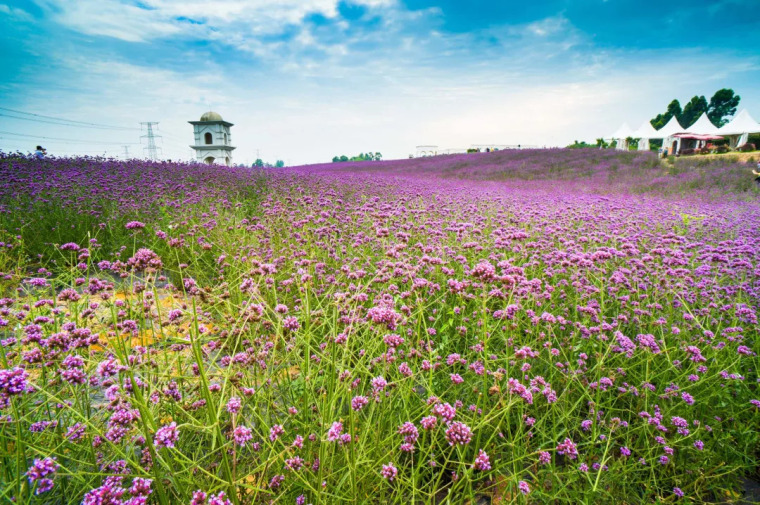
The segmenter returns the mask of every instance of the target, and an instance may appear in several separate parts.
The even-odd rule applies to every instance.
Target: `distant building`
[[[201,116],[200,121],[188,121],[194,128],[194,132],[195,144],[190,146],[195,151],[197,161],[208,164],[222,164],[230,167],[232,163],[232,152],[235,148],[231,144],[230,128],[233,124],[223,120],[219,114],[210,110]]]

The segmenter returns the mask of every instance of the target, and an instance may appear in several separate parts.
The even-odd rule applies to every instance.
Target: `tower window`
[[[224,140],[225,146],[228,142],[228,137],[227,133],[224,133]]]
[[[204,136],[205,140],[205,144],[211,144],[213,143],[212,134],[207,132]]]

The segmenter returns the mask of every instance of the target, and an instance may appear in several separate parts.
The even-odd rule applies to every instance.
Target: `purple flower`
[[[215,495],[210,495],[208,499],[208,505],[232,505],[232,502],[226,498],[226,493],[222,491]]]
[[[578,454],[577,447],[573,441],[569,438],[565,438],[563,442],[557,446],[557,451],[559,454],[566,455],[573,460],[577,458]]]
[[[236,397],[231,397],[228,402],[226,407],[228,412],[233,414],[237,414],[240,410],[242,405],[240,399]]]
[[[355,411],[359,411],[369,403],[368,397],[362,396],[354,396],[351,401],[351,408]]]
[[[452,422],[446,431],[446,438],[450,446],[459,445],[465,445],[469,444],[472,438],[472,431],[466,424],[459,422]]]
[[[491,469],[490,459],[487,453],[480,448],[478,454],[472,466],[475,470],[482,471],[487,471]]]
[[[541,451],[539,454],[539,458],[538,460],[539,464],[544,465],[548,465],[551,461],[551,455],[549,452],[545,451]]]
[[[279,438],[284,432],[284,428],[280,425],[274,425],[274,426],[270,428],[269,439],[273,442]]]
[[[241,446],[245,446],[246,442],[252,439],[252,431],[248,428],[242,425],[236,427],[233,431],[233,437],[236,445]]]
[[[434,428],[437,422],[437,417],[433,416],[428,416],[421,419],[420,423],[423,429],[428,430],[430,430]]]
[[[146,248],[141,248],[127,261],[127,265],[137,271],[153,270],[153,271],[161,269],[163,265],[159,256],[151,250]]]
[[[8,396],[19,395],[25,392],[29,387],[27,382],[28,374],[24,369],[17,367],[10,369],[0,369],[0,395],[6,395]]]
[[[335,442],[337,441],[340,442],[340,438],[343,430],[343,424],[337,421],[332,424],[327,433],[327,437],[328,441]]]
[[[46,479],[46,477],[55,473],[59,467],[54,458],[47,457],[43,459],[35,459],[32,466],[28,469],[27,476],[30,483],[38,482],[36,494],[40,494],[48,491],[53,488],[53,483],[51,479]]]
[[[145,227],[145,223],[144,223],[137,221],[131,221],[126,224],[126,229],[131,229],[129,230],[136,229],[142,229]]]
[[[379,376],[372,379],[371,383],[376,392],[382,391],[387,385],[387,383],[383,376]]]
[[[133,479],[132,484],[129,490],[130,494],[140,496],[144,496],[146,497],[151,494],[152,479],[147,479],[138,477]]]
[[[529,494],[531,490],[529,484],[526,482],[521,480],[518,484],[518,488],[523,495],[525,495]]]
[[[178,440],[179,432],[175,421],[170,424],[162,427],[157,430],[154,439],[154,445],[157,447],[162,447],[173,448]]]
[[[396,467],[395,467],[392,462],[387,465],[382,465],[381,476],[390,482],[393,482],[397,475],[398,475],[398,471]]]
[[[295,316],[289,316],[283,319],[283,327],[285,330],[294,331],[298,330],[300,328],[300,324]]]

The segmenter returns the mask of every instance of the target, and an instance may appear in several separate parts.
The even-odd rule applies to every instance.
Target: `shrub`
[[[750,143],[746,143],[741,146],[737,149],[741,152],[751,152],[755,150],[756,148],[755,144]]]

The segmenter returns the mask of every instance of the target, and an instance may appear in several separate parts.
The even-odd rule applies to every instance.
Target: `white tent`
[[[706,113],[703,113],[695,123],[688,128],[688,132],[691,133],[703,135],[720,135],[719,130],[715,125],[711,122]]]
[[[631,134],[631,137],[640,139],[638,146],[638,150],[643,151],[649,150],[649,140],[655,138],[659,138],[657,132],[651,124],[650,121],[645,121],[640,127]]]
[[[676,117],[674,115],[668,122],[667,124],[657,131],[658,137],[663,139],[662,147],[667,150],[668,154],[673,154],[677,153],[680,142],[677,140],[672,139],[672,136],[678,133],[684,133],[688,131],[681,126]]]
[[[627,123],[623,123],[623,125],[614,132],[609,138],[617,141],[617,150],[627,150],[627,143],[626,139],[632,136],[633,130],[629,127]]]
[[[760,133],[760,124],[748,113],[746,109],[743,109],[728,123],[718,130],[719,134],[725,136],[729,136],[731,145],[733,147],[741,146],[748,141],[748,135],[754,133]]]
[[[665,139],[677,133],[683,133],[687,131],[686,129],[682,127],[674,115],[664,126],[657,131],[657,138]]]

